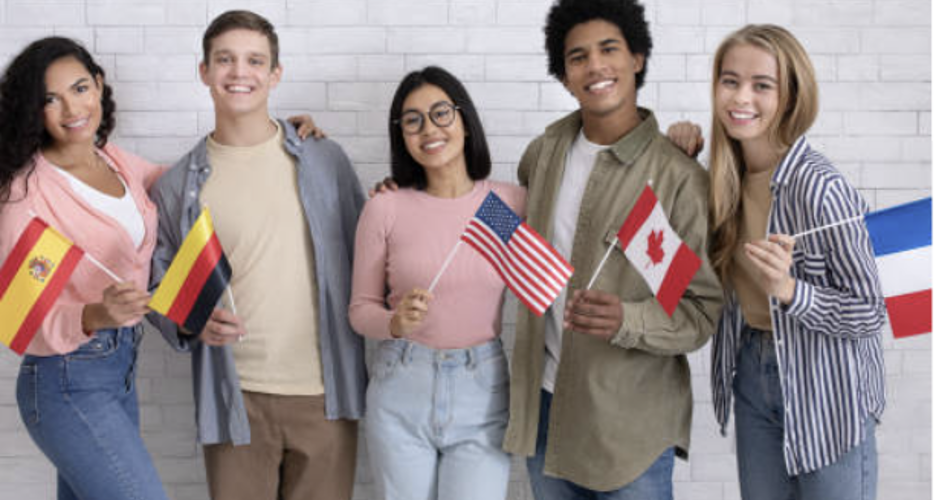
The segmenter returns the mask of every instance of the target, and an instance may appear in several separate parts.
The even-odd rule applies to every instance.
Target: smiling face
[[[54,141],[53,147],[61,147],[72,144],[91,144],[95,141],[96,133],[101,122],[102,114],[101,94],[103,81],[99,77],[95,78],[77,59],[70,57],[55,60],[46,70],[45,77],[46,94],[43,112],[44,127]]]
[[[199,66],[202,81],[209,88],[217,114],[236,118],[252,114],[262,115],[266,120],[269,93],[279,82],[282,71],[281,66],[271,68],[272,60],[270,45],[268,38],[260,32],[244,29],[235,29],[223,33],[211,40],[211,47],[208,59]]]
[[[603,118],[618,114],[631,113],[636,115],[636,74],[642,71],[645,57],[641,54],[632,54],[623,35],[617,26],[605,20],[593,20],[576,26],[569,31],[565,41],[565,76],[563,83],[579,102],[584,120],[590,117]]]
[[[763,49],[747,44],[741,44],[730,48],[725,54],[720,70],[715,92],[715,113],[729,137],[740,142],[743,148],[760,147],[769,147],[769,133],[771,126],[778,117],[779,100],[778,69],[777,58]]]
[[[412,134],[404,132],[403,136],[407,150],[414,160],[427,170],[445,168],[459,168],[467,172],[465,153],[465,131],[463,121],[459,111],[451,110],[455,115],[451,124],[445,127],[438,126],[429,118],[434,106],[439,110],[439,103],[455,104],[445,91],[436,85],[426,84],[417,88],[408,95],[403,103],[401,117],[413,111],[422,113],[423,117],[422,129],[417,133]]]

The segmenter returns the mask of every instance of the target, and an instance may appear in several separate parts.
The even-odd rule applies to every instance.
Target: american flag
[[[573,268],[548,242],[525,223],[492,191],[487,196],[461,236],[461,240],[473,247],[493,265],[505,283],[529,309],[540,316],[557,298],[573,273]]]

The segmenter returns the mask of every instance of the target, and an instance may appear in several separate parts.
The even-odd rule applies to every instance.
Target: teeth
[[[87,119],[82,119],[77,121],[69,123],[64,124],[62,125],[66,128],[79,128],[84,126],[88,121]]]
[[[587,90],[600,90],[610,86],[613,84],[613,80],[606,80],[590,85]]]
[[[423,149],[428,150],[428,149],[432,149],[444,146],[445,142],[443,141],[435,141],[423,145]]]
[[[747,120],[755,118],[756,115],[754,113],[746,112],[730,112],[730,116],[733,118],[743,120]]]
[[[232,85],[227,87],[226,87],[229,92],[236,93],[247,93],[251,92],[251,88],[247,86],[237,85]]]

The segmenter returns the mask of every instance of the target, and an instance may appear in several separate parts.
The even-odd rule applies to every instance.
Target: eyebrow
[[[605,47],[613,45],[619,45],[623,44],[623,40],[614,38],[609,38],[599,42],[598,45],[601,47]],[[581,46],[577,46],[570,49],[565,53],[565,57],[568,57],[574,54],[583,52],[586,50]]]
[[[78,79],[67,88],[72,89],[73,89],[78,86],[91,80],[87,77],[81,77]],[[57,94],[55,92],[47,91],[45,96],[51,96]]]
[[[768,81],[773,83],[777,83],[777,79],[773,77],[766,75],[755,75],[750,78],[756,81]],[[730,70],[723,70],[720,72],[720,76],[728,76],[741,77],[737,72]]]
[[[236,55],[232,50],[226,49],[220,49],[215,51],[210,55],[213,57],[224,55]],[[259,52],[251,52],[246,54],[247,57],[251,57],[260,58],[266,59],[270,57],[269,55]]]

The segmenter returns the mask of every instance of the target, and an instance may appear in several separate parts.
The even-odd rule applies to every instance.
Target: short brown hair
[[[208,66],[212,41],[219,36],[229,31],[240,29],[255,31],[267,37],[269,43],[271,55],[271,70],[279,67],[278,58],[279,47],[278,42],[278,37],[272,24],[263,16],[247,10],[231,10],[223,13],[214,19],[204,33],[202,41],[203,55],[203,62]]]

